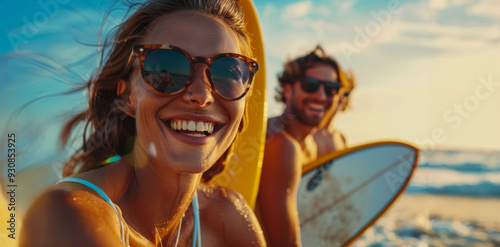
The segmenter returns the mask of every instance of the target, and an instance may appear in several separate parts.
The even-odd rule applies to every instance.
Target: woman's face
[[[153,163],[180,173],[200,173],[205,171],[216,162],[221,155],[226,151],[234,139],[239,127],[245,109],[245,98],[235,101],[228,101],[221,98],[210,88],[208,79],[205,72],[208,66],[199,62],[195,66],[195,72],[190,84],[183,92],[170,96],[159,96],[147,88],[138,68],[138,64],[136,60],[132,78],[132,91],[130,97],[130,103],[135,115],[137,130],[137,143],[135,152],[140,151],[146,153],[149,161]],[[224,24],[202,15],[189,12],[178,12],[164,16],[158,20],[151,30],[150,35],[143,40],[142,44],[169,44],[180,48],[186,51],[193,57],[200,56],[209,57],[222,53],[239,53],[238,44],[233,34]],[[184,130],[178,130],[180,125],[186,125],[189,129],[213,126],[213,132],[207,136],[203,132]]]

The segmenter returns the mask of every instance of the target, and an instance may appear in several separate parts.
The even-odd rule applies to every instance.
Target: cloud
[[[488,16],[491,17],[496,18],[500,18],[500,1],[496,0],[483,0],[477,2],[473,5],[467,8],[466,13],[470,15]]]
[[[277,7],[272,4],[269,3],[265,5],[264,10],[262,14],[262,19],[265,20],[272,18],[278,10]]]
[[[424,46],[461,49],[466,48],[480,48],[481,46],[491,42],[500,37],[500,31],[495,28],[489,27],[469,27],[446,25],[440,25],[433,23],[428,24],[416,23],[401,23],[399,28],[401,32],[400,38],[411,42],[411,40]],[[421,38],[415,35],[411,36],[410,34],[421,34]]]
[[[344,13],[350,11],[352,7],[355,3],[357,1],[352,0],[351,1],[347,1],[340,3],[339,2],[340,6],[339,11],[340,13]]]
[[[305,1],[284,6],[280,6],[270,3],[266,3],[262,12],[262,26],[264,33],[265,39],[273,42],[266,42],[266,51],[268,55],[276,59],[283,60],[285,57],[298,55],[310,50],[317,44],[326,40],[330,42],[336,42],[341,39],[337,34],[342,34],[343,26],[332,18],[332,12],[336,12],[337,9],[329,7],[329,4],[323,5],[313,5],[310,1]]]
[[[468,4],[471,1],[469,0],[451,0],[452,5],[457,6]]]
[[[467,15],[472,16],[483,16],[496,18],[500,18],[500,2],[497,0],[481,0],[477,1],[465,0],[429,0],[428,4],[431,14],[435,16],[437,11],[447,10],[451,8],[456,7],[465,6],[465,11]]]
[[[292,4],[285,6],[282,16],[282,19],[287,20],[289,19],[293,19],[303,17],[307,15],[311,12],[312,7],[312,3],[309,1],[303,1],[305,2],[300,2]]]
[[[455,6],[459,6],[468,4],[469,2],[470,4],[470,0],[429,0],[429,8],[434,9],[441,10]]]
[[[406,22],[400,21],[392,24],[384,29],[380,35],[375,37],[371,37],[370,46],[385,44],[393,44],[413,46],[418,46],[426,48],[436,49],[446,51],[458,51],[468,49],[482,48],[484,45],[488,45],[500,39],[500,30],[493,27],[468,27],[449,25],[440,25],[436,23]]]
[[[448,0],[429,0],[429,8],[434,9],[435,9],[439,10],[448,8],[449,4]]]

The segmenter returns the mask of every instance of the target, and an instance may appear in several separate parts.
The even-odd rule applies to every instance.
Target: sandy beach
[[[443,195],[417,194],[412,195],[406,194],[399,198],[388,213],[389,214],[397,214],[402,217],[407,216],[414,217],[421,214],[425,215],[426,214],[430,217],[438,217],[444,219],[449,219],[463,221],[476,221],[486,225],[489,225],[500,230],[500,198],[492,198],[470,197]]]
[[[500,246],[500,198],[489,198],[420,194],[406,194],[399,198],[390,210],[369,229],[365,233],[353,246]]]

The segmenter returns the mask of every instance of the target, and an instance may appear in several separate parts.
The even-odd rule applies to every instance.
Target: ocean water
[[[417,169],[407,189],[400,199],[404,199],[405,195],[418,195],[418,199],[410,200],[410,204],[395,205],[400,208],[393,207],[360,237],[352,246],[370,247],[389,246],[500,246],[500,152],[460,150],[424,150]],[[432,205],[440,207],[443,212],[455,212],[446,214],[432,213],[424,207],[429,206],[429,201]],[[434,196],[425,203],[425,194]],[[445,202],[451,198],[456,198],[449,202]]]
[[[469,151],[447,150],[423,150],[419,165],[406,191],[408,194],[423,193],[464,196],[485,197],[500,197],[500,151]]]

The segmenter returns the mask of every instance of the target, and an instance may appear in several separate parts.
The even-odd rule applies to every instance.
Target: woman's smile
[[[175,138],[187,144],[198,145],[209,144],[210,138],[215,139],[217,138],[217,134],[228,122],[227,118],[223,117],[215,117],[205,114],[181,113],[177,114],[169,114],[169,116],[161,119],[162,123],[167,127],[169,133]]]
[[[180,133],[191,136],[202,137],[208,136],[212,134],[214,130],[215,124],[211,122],[204,122],[202,121],[196,122],[192,120],[168,120],[167,122],[167,126],[170,126],[171,129],[179,133]]]

